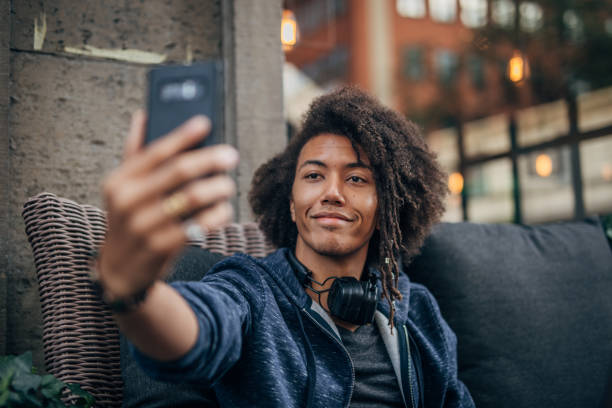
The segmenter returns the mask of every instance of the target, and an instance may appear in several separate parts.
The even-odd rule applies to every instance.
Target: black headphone
[[[312,277],[312,272],[305,267],[295,256],[290,249],[287,253],[287,258],[295,273],[300,282],[319,296],[319,304],[321,304],[320,297],[322,293],[329,292],[327,302],[329,308],[328,312],[332,315],[344,321],[358,325],[368,324],[373,322],[377,304],[380,297],[378,286],[376,284],[378,278],[374,274],[367,272],[367,276],[365,280],[360,281],[352,277],[337,277],[333,276],[326,279],[322,282],[315,281]],[[313,282],[322,287],[332,278],[334,281],[329,289],[322,290],[318,290],[312,287]]]

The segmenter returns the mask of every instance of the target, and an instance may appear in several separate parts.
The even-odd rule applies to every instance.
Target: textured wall
[[[7,288],[7,274],[9,257],[8,226],[8,215],[7,211],[9,191],[9,151],[8,128],[9,84],[8,80],[9,72],[9,40],[10,36],[9,29],[9,3],[4,1],[0,7],[0,355],[6,354],[7,312],[6,306]]]
[[[3,79],[3,54],[0,50],[0,156],[7,154],[7,169],[0,168],[0,198],[7,220],[0,219],[2,231],[2,252],[9,254],[0,267],[0,307],[6,305],[0,314],[0,331],[4,331],[3,319],[5,315],[6,335],[0,332],[0,352],[15,353],[33,349],[35,363],[42,364],[40,308],[34,266],[20,214],[22,206],[29,196],[48,191],[85,203],[100,205],[99,185],[104,175],[118,163],[131,112],[145,104],[145,72],[151,63],[184,61],[211,57],[224,58],[227,63],[226,103],[227,138],[237,144],[244,160],[238,173],[240,217],[248,218],[244,200],[253,168],[271,154],[270,145],[281,149],[285,140],[282,116],[281,52],[277,37],[281,6],[279,0],[261,1],[257,9],[251,1],[179,0],[136,2],[112,0],[102,2],[61,0],[47,1],[13,0],[10,18],[10,52],[5,59],[10,65],[10,80]],[[10,98],[8,109],[8,131],[3,133],[7,106],[1,90],[7,85]],[[0,18],[2,41],[8,38],[7,14]],[[3,293],[2,269],[6,270],[6,300]]]

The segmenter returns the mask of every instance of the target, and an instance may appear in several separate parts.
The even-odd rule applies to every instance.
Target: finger
[[[230,177],[223,175],[219,175],[193,182],[188,185],[174,194],[181,194],[184,200],[183,214],[189,214],[201,209],[214,206],[217,202],[226,201],[235,194],[236,189],[235,183]],[[155,200],[134,214],[128,222],[127,226],[132,235],[136,236],[147,237],[150,233],[166,223],[177,222],[177,214],[169,213],[163,200]]]
[[[201,211],[192,218],[206,230],[219,228],[229,223],[233,220],[233,215],[234,213],[232,205],[226,201],[218,203],[211,207]]]
[[[163,195],[167,195],[170,191],[174,191],[179,187],[197,178],[227,172],[233,169],[236,165],[238,161],[238,154],[234,148],[228,145],[219,145],[182,154],[173,159],[140,181],[131,192],[135,197],[135,199],[146,200]]]
[[[148,148],[143,151],[143,154],[136,157],[126,165],[125,173],[129,174],[140,174],[145,173],[158,166],[172,157],[194,145],[210,132],[210,121],[205,116],[199,115],[190,119],[182,125],[168,134],[168,135],[154,141]]]
[[[135,155],[142,148],[145,136],[146,122],[146,115],[143,110],[138,109],[132,116],[130,130],[124,146],[124,161]]]

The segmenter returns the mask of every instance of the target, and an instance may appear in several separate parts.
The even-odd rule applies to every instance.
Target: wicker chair
[[[63,381],[78,383],[96,398],[96,406],[111,407],[121,407],[123,384],[120,371],[119,347],[119,333],[111,314],[95,294],[90,285],[88,259],[89,254],[102,243],[106,229],[105,213],[94,206],[80,204],[50,193],[42,193],[26,201],[22,214],[25,222],[27,235],[33,251],[38,280],[43,320],[43,342],[46,370]],[[262,258],[273,250],[255,224],[231,224],[220,230],[211,231],[200,241],[190,243],[224,255],[242,252]]]

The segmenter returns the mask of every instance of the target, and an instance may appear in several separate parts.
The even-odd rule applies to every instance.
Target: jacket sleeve
[[[442,316],[438,305],[434,297],[424,286],[417,284],[412,284],[411,301],[412,315],[416,324],[415,331],[419,334],[421,345],[426,356],[423,364],[425,372],[425,405],[429,407],[452,408],[471,408],[475,406],[472,398],[466,386],[458,377],[457,352],[457,337]]]
[[[446,392],[444,399],[443,407],[448,408],[471,408],[476,407],[470,393],[465,385],[458,377],[457,352],[457,340],[456,336],[452,330],[448,325],[439,312],[439,308],[437,308],[440,326],[446,339],[446,344],[448,360],[447,365],[447,381]]]
[[[231,259],[217,266],[199,282],[176,282],[171,284],[186,300],[195,313],[199,327],[198,338],[191,350],[178,360],[169,362],[157,361],[143,354],[130,344],[134,358],[148,375],[158,380],[174,382],[196,382],[203,386],[211,386],[228,370],[237,362],[240,357],[244,339],[251,329],[254,322],[258,320],[265,303],[265,292],[261,275],[251,269],[245,269],[244,264],[233,264]]]

